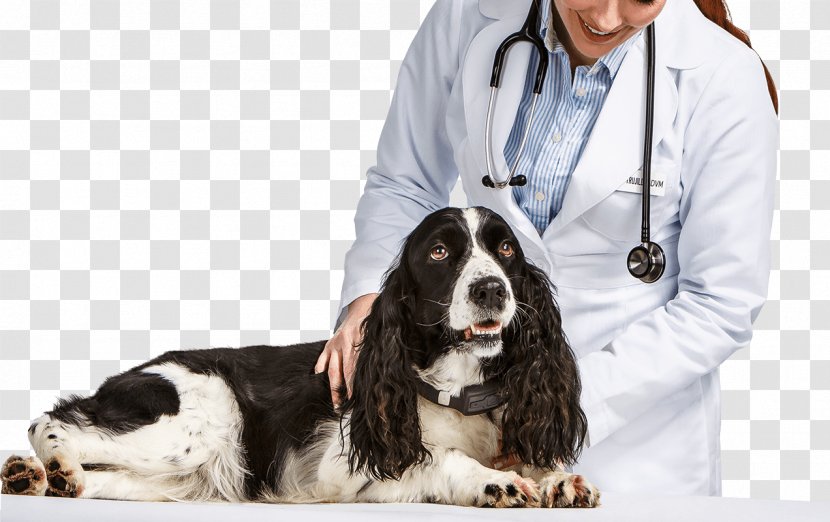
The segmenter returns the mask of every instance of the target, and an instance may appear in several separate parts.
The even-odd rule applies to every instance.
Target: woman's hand
[[[372,303],[379,294],[374,293],[361,296],[348,305],[348,311],[345,319],[333,336],[326,344],[315,366],[315,374],[328,369],[332,400],[335,408],[339,407],[341,402],[337,391],[345,380],[348,398],[352,396],[352,382],[357,356],[357,347],[362,342],[361,328],[362,322],[369,313]]]

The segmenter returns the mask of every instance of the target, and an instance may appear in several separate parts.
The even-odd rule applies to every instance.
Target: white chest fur
[[[492,458],[497,455],[498,447],[499,429],[489,418],[487,414],[466,416],[451,408],[437,405],[422,397],[419,397],[419,412],[422,431],[422,437],[429,450],[429,445],[447,448],[456,448],[486,466],[490,467]],[[495,419],[500,419],[502,408],[492,411]]]

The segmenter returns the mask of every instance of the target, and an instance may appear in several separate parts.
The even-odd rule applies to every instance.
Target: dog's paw
[[[524,478],[514,472],[497,472],[484,481],[476,505],[487,507],[535,507],[540,505],[541,498],[538,486],[531,478]]]
[[[84,471],[78,463],[61,454],[56,454],[47,461],[45,465],[48,486],[45,493],[46,496],[51,496],[75,498],[82,495],[84,487]]]
[[[546,507],[596,507],[600,505],[599,501],[601,494],[597,488],[580,475],[557,471],[543,477],[539,484],[541,492],[541,506]]]
[[[12,455],[5,462],[0,473],[0,478],[2,481],[2,493],[7,494],[37,496],[43,495],[47,487],[46,473],[43,465],[37,457],[24,457]]]

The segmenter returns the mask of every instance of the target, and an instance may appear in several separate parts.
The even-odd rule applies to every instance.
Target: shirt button
[[[561,133],[557,132],[553,135],[552,140],[556,143],[560,142],[562,138]]]
[[[535,193],[535,199],[538,201],[542,201],[545,199],[545,195],[543,192],[539,191]]]
[[[581,88],[577,88],[576,92],[576,96],[580,97],[584,97],[586,95],[586,91],[584,88],[580,87]]]

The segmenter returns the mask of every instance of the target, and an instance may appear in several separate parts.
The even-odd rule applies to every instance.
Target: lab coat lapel
[[[579,161],[572,174],[560,211],[544,232],[545,239],[556,233],[580,215],[611,194],[642,166],[643,144],[645,121],[645,85],[646,71],[644,33],[627,53],[619,69]],[[655,64],[654,122],[652,148],[656,147],[673,123],[677,110],[678,96],[674,82],[659,54],[659,31],[656,39],[658,54]]]

